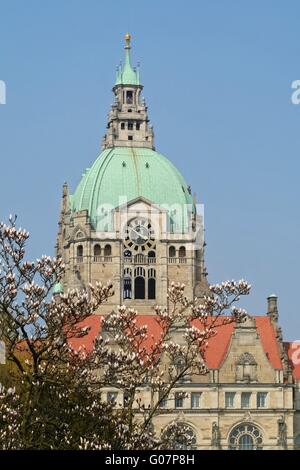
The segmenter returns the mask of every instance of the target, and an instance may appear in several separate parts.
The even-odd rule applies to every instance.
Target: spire
[[[125,38],[125,47],[124,45],[125,53],[125,61],[123,69],[121,67],[117,69],[117,74],[116,81],[115,85],[139,85],[139,74],[136,70],[132,68],[131,63],[130,51],[131,47],[131,35],[128,33],[126,33]]]
[[[125,36],[125,62],[117,67],[116,72],[116,81],[113,87],[113,91],[115,98],[108,115],[107,131],[102,141],[102,149],[117,147],[141,147],[154,149],[154,135],[153,128],[149,123],[148,113],[145,99],[141,97],[143,87],[140,83],[139,78],[139,63],[136,68],[132,68],[130,55],[131,47],[131,37],[128,32]]]

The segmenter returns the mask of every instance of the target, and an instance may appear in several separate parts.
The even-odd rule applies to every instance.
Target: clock
[[[129,249],[142,252],[148,249],[152,248],[155,243],[154,231],[153,230],[150,223],[146,218],[137,217],[128,222],[126,230],[125,243]]]
[[[149,229],[141,225],[136,225],[135,227],[131,227],[129,230],[129,237],[132,242],[138,245],[144,245],[149,239],[150,238]]]

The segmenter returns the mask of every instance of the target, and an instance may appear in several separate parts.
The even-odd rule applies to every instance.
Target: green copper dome
[[[182,176],[171,162],[161,154],[149,148],[113,147],[104,150],[94,163],[91,168],[86,170],[73,196],[70,196],[71,208],[73,212],[88,210],[89,219],[96,230],[103,231],[113,231],[113,224],[112,209],[140,197],[147,199],[152,203],[163,207],[168,210],[169,222],[169,230],[175,232],[185,232],[188,227],[189,213],[194,210],[193,201],[190,190]]]

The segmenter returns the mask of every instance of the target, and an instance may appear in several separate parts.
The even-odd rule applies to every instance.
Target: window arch
[[[256,361],[255,361],[254,357],[251,353],[247,352],[244,352],[239,358],[237,362],[238,365],[257,365]]]
[[[125,268],[124,271],[124,277],[130,277],[132,276],[132,272],[131,268]]]
[[[172,258],[176,256],[176,250],[174,246],[170,246],[169,249],[169,257]]]
[[[77,256],[77,258],[82,258],[83,256],[83,247],[82,245],[78,245],[77,248],[76,252]]]
[[[156,277],[156,270],[152,268],[148,270],[148,278],[152,278],[155,279]]]
[[[148,252],[148,258],[155,258],[156,254],[155,256],[155,251],[151,250]]]
[[[183,246],[182,245],[179,249],[179,258],[185,258],[186,256],[186,248]]]
[[[133,91],[131,90],[127,90],[126,93],[126,104],[133,104]]]
[[[111,245],[107,244],[106,246],[105,244],[104,252],[104,256],[107,257],[111,256],[112,251],[111,249]]]
[[[100,256],[101,254],[101,246],[99,244],[95,244],[94,247],[94,254],[95,258],[96,256]]]
[[[197,442],[196,435],[192,427],[187,424],[183,423],[172,423],[167,426],[163,432],[162,437],[162,448],[170,450],[195,450],[197,447]]]
[[[229,436],[229,449],[234,450],[258,450],[262,449],[263,440],[262,438],[262,434],[259,428],[255,425],[251,423],[244,423],[234,427]]]
[[[140,276],[145,277],[145,269],[142,267],[137,267],[136,269],[135,267],[134,274],[135,277]]]

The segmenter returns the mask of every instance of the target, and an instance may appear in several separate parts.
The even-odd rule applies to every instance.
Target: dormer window
[[[126,104],[133,104],[133,91],[129,90],[126,93]]]

